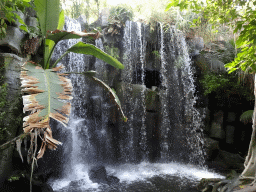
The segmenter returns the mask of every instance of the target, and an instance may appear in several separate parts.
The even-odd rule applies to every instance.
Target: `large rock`
[[[19,11],[15,11],[16,15],[17,14],[24,22],[26,17],[23,12]],[[22,25],[17,18],[14,18],[15,21],[14,26],[16,27],[20,27]]]
[[[219,111],[215,113],[214,114],[214,118],[211,124],[210,135],[210,137],[218,139],[224,139],[225,137],[225,133],[223,129],[223,124],[224,112],[220,110],[221,111]]]
[[[107,175],[107,172],[105,167],[101,165],[97,166],[94,166],[94,167],[90,169],[89,173],[89,177],[92,182],[97,183],[109,184],[109,185],[118,183],[119,181],[119,179],[117,177],[109,175]]]
[[[204,41],[202,37],[195,36],[195,37],[187,39],[187,43],[189,47],[189,51],[191,56],[199,55],[201,50],[204,48]]]
[[[217,72],[226,72],[226,67],[225,69],[224,64],[231,62],[234,59],[235,55],[235,48],[230,44],[224,41],[213,41],[215,42],[211,42],[205,45],[204,48],[200,53],[195,59],[195,64],[201,68],[203,70],[209,70]]]
[[[209,160],[213,160],[218,154],[220,149],[219,146],[219,141],[217,141],[213,139],[206,137],[205,140],[205,146],[204,144],[206,155],[206,159]]]
[[[8,47],[12,51],[4,49],[3,52],[12,52],[10,51],[17,53],[21,53],[21,47],[22,41],[25,36],[20,30],[19,28],[12,26],[8,26],[6,33],[7,34],[5,38],[1,40],[0,41],[0,50],[2,46],[3,47]]]
[[[18,133],[22,131],[22,120],[23,116],[22,109],[22,103],[20,87],[20,82],[19,78],[21,66],[26,60],[15,55],[7,53],[3,54],[0,53],[0,66],[5,66],[5,82],[7,85],[7,99],[6,97],[7,107],[4,109],[6,114],[5,116],[4,125],[7,129],[7,133],[4,140],[0,140],[0,144],[10,140],[17,136]],[[0,186],[3,181],[11,175],[12,171],[13,164],[12,162],[12,158],[14,147],[10,147],[5,150],[0,151]],[[0,111],[1,113],[1,108]]]
[[[82,15],[80,15],[77,20],[80,24],[81,25],[81,29],[83,32],[86,28],[87,21],[86,16]]]
[[[223,150],[220,150],[218,155],[216,159],[214,160],[220,162],[221,165],[225,167],[222,167],[226,169],[226,170],[233,169],[240,171],[243,171],[244,167],[244,158],[243,158],[238,154],[231,153]]]
[[[230,125],[227,125],[226,128],[226,143],[231,144],[235,143],[234,142],[235,131],[235,127]]]

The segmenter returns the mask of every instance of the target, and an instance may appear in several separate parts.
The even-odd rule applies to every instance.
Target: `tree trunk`
[[[240,179],[248,179],[255,180],[256,172],[256,142],[255,138],[256,130],[256,101],[254,107],[253,119],[252,132],[251,139],[248,152],[244,165],[245,166],[244,170],[240,176]],[[254,80],[254,88],[255,102],[256,100],[256,75],[255,73]]]

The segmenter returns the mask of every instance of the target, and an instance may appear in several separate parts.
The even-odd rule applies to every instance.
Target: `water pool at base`
[[[69,174],[66,178],[53,181],[50,181],[50,183],[53,188],[55,192],[157,192],[196,192],[196,186],[202,178],[225,178],[221,175],[213,172],[211,172],[204,168],[199,168],[193,165],[176,163],[149,163],[143,162],[137,165],[133,164],[124,164],[116,166],[106,166],[107,174],[118,177],[121,181],[117,184],[112,185],[93,183],[89,178],[88,173],[89,167],[85,165],[81,164],[77,164],[74,168],[74,172]]]

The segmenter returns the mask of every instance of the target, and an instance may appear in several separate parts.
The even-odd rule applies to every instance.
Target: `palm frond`
[[[244,123],[252,122],[252,119],[254,110],[250,110],[243,112],[243,113],[240,117],[240,121],[242,121]]]
[[[45,150],[46,146],[51,149],[56,149],[57,145],[62,143],[58,141],[52,137],[52,132],[49,123],[50,117],[56,120],[66,126],[69,120],[68,116],[70,115],[71,103],[66,101],[72,99],[71,93],[72,89],[72,85],[70,80],[63,76],[67,74],[61,74],[55,73],[64,67],[62,66],[50,69],[44,69],[41,67],[30,61],[25,63],[22,67],[21,76],[20,75],[21,81],[22,92],[28,94],[23,96],[23,106],[24,104],[23,112],[30,112],[29,115],[24,117],[23,129],[25,133],[32,132],[36,132],[43,135],[42,141],[43,140],[41,148],[39,151],[37,158],[42,157]]]

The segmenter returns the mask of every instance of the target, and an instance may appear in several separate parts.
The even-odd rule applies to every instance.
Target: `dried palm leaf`
[[[65,74],[61,74],[55,73],[64,67],[62,66],[50,69],[44,69],[41,67],[36,65],[32,62],[26,62],[22,67],[21,77],[21,82],[22,92],[29,94],[23,96],[23,106],[24,104],[23,112],[31,112],[28,116],[24,117],[23,129],[25,133],[31,132],[38,132],[36,133],[44,132],[43,137],[43,142],[38,155],[37,158],[42,158],[46,146],[51,149],[56,149],[57,145],[62,143],[52,138],[52,130],[49,125],[50,117],[67,126],[69,119],[68,117],[70,113],[71,105],[67,100],[71,100],[72,85],[70,80],[63,76]]]

